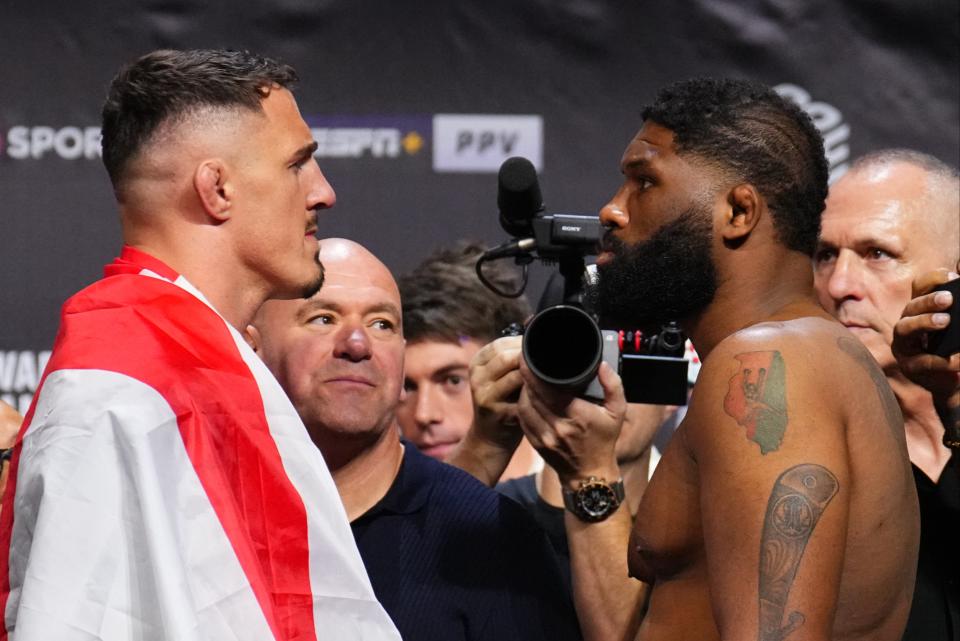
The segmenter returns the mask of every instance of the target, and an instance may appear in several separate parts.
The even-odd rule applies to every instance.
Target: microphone
[[[502,164],[498,173],[498,184],[497,205],[500,213],[499,218],[501,226],[513,237],[532,236],[532,219],[539,213],[545,211],[536,170],[531,161],[521,157],[511,157]]]

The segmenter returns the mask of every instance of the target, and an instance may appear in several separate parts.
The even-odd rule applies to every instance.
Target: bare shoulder
[[[851,410],[863,401],[864,390],[875,388],[873,399],[866,399],[867,405],[883,407],[887,422],[895,424],[900,413],[882,374],[864,347],[839,324],[818,317],[803,317],[789,320],[756,324],[732,334],[717,345],[706,360],[699,376],[690,410],[691,430],[709,430],[708,440],[719,438],[713,427],[720,423],[735,422],[743,436],[764,455],[780,450],[790,438],[801,448],[808,439],[822,439],[824,431],[841,432],[846,428]]]

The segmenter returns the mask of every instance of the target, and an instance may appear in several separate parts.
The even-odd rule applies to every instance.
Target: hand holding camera
[[[901,370],[908,378],[931,392],[946,429],[944,442],[952,447],[960,446],[960,363],[960,281],[955,274],[942,269],[920,275],[913,283],[913,299],[908,303],[895,327],[892,349]]]

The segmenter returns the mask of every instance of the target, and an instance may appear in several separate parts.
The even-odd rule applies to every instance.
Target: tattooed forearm
[[[839,489],[838,479],[826,468],[815,464],[801,464],[788,469],[776,481],[770,496],[764,520],[760,551],[759,586],[759,641],[781,641],[803,624],[805,617],[800,611],[791,612],[785,625],[783,615],[788,596],[807,543],[821,515]]]
[[[884,412],[887,426],[895,435],[903,434],[903,419],[899,404],[890,388],[885,375],[867,349],[855,338],[843,336],[837,339],[838,347],[857,362],[870,376],[878,393]]]
[[[785,393],[785,368],[784,361],[779,351],[757,351],[735,355],[740,364],[740,371],[730,379],[728,392],[724,399],[724,411],[746,429],[746,437],[759,445],[762,455],[780,448],[787,425],[787,413]]]

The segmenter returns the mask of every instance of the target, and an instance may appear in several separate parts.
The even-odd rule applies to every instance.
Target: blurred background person
[[[502,331],[512,324],[522,324],[531,312],[524,297],[507,298],[494,293],[478,279],[475,264],[486,248],[478,244],[461,242],[454,247],[437,251],[398,281],[402,299],[406,343],[404,374],[404,396],[397,410],[397,419],[404,437],[426,454],[439,460],[445,460],[468,431],[474,419],[474,408],[469,379],[469,367],[471,360],[481,347],[499,337]],[[509,463],[500,478],[504,480],[528,475],[543,463],[518,430],[519,442]],[[485,264],[484,276],[504,291],[515,291],[518,286],[518,271],[508,259]]]

